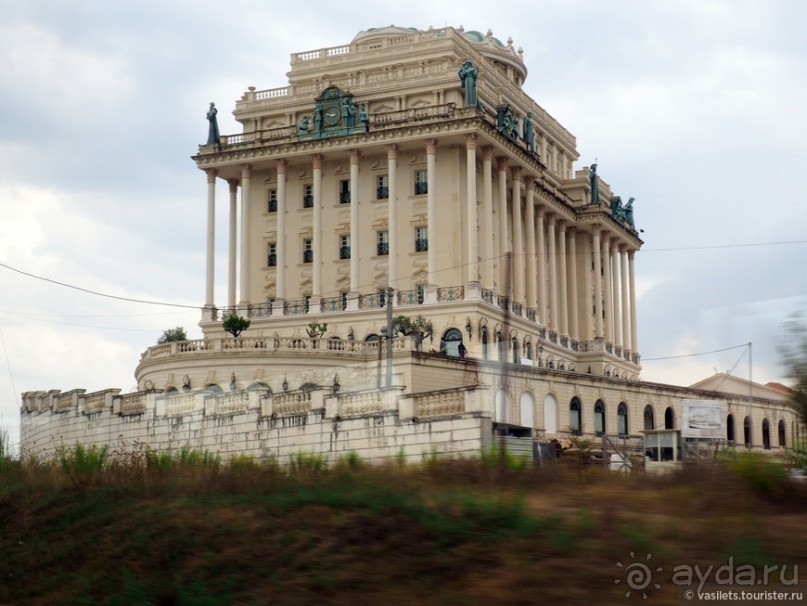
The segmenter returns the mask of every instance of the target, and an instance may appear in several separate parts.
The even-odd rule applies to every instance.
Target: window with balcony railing
[[[314,204],[313,195],[313,188],[312,184],[305,184],[303,190],[303,208],[312,208]]]
[[[303,263],[313,263],[313,254],[312,239],[307,239],[303,241]]]
[[[428,251],[428,231],[426,227],[417,227],[415,233],[415,252],[423,252]]]
[[[419,304],[423,304],[425,299],[425,286],[423,285],[416,285],[416,291],[417,303]]]
[[[377,237],[377,256],[384,256],[389,254],[389,236],[388,231],[379,231]]]
[[[344,311],[347,309],[348,293],[346,292],[341,292],[340,295],[341,310]]]
[[[427,172],[426,170],[416,170],[415,173],[414,191],[415,195],[424,195],[428,193]]]
[[[379,175],[377,178],[377,190],[376,194],[377,199],[388,199],[389,195],[388,175]]]
[[[268,192],[268,207],[267,209],[269,213],[277,212],[277,189],[270,189]]]
[[[339,198],[340,204],[349,204],[351,201],[350,180],[340,180],[340,189]]]
[[[339,258],[343,260],[351,258],[351,244],[349,235],[342,235],[340,237]]]

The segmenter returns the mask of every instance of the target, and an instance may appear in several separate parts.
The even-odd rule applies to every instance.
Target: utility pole
[[[392,324],[393,300],[394,289],[391,287],[387,287],[386,311],[387,321],[386,330],[387,348],[386,352],[387,356],[386,363],[386,386],[387,388],[391,387],[392,375],[392,348],[393,328]]]

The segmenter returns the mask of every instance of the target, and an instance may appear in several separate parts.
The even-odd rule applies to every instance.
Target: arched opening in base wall
[[[544,427],[546,432],[550,434],[555,434],[558,430],[558,403],[556,398],[552,394],[545,396],[543,407],[544,405]]]

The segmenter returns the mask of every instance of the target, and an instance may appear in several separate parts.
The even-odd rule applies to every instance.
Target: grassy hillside
[[[369,467],[353,456],[326,470],[320,459],[298,456],[285,468],[241,458],[224,467],[213,457],[185,450],[172,456],[147,453],[117,461],[105,451],[74,449],[50,465],[0,458],[0,605],[120,605],[495,604],[561,603],[574,604],[678,603],[678,587],[670,580],[678,565],[721,566],[731,557],[736,565],[789,565],[802,565],[807,586],[807,487],[790,481],[779,467],[757,457],[732,459],[722,466],[661,478],[619,474],[562,465],[532,470],[492,457],[479,461],[427,461],[417,466]],[[628,567],[647,562],[653,581],[640,590]]]

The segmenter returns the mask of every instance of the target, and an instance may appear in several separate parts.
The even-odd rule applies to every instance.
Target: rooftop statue
[[[591,197],[591,205],[599,205],[600,202],[599,197],[599,179],[597,173],[597,164],[595,163],[590,166]]]
[[[465,102],[466,107],[474,107],[478,106],[478,101],[476,87],[476,83],[478,71],[473,65],[471,61],[467,60],[466,59],[458,73],[462,86],[464,90]]]
[[[220,140],[219,130],[217,122],[217,111],[214,102],[210,102],[209,109],[207,113],[207,119],[209,122],[209,131],[207,143],[209,145],[214,144],[218,144]]]
[[[532,113],[528,112],[523,124],[523,137],[528,149],[531,153],[535,153],[535,134],[533,126],[532,117]]]

